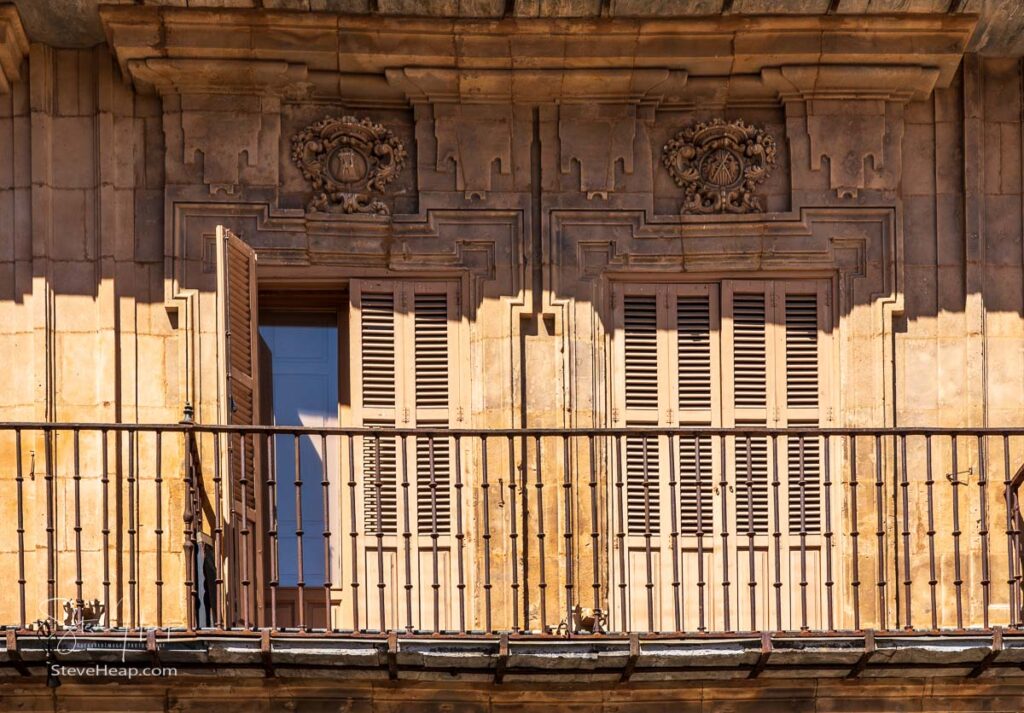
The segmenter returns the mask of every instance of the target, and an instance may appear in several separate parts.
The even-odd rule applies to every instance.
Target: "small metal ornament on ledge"
[[[387,205],[371,193],[383,193],[387,185],[395,179],[404,165],[407,155],[403,144],[390,130],[368,118],[360,120],[353,116],[329,117],[307,127],[292,138],[292,159],[314,189],[314,195],[306,207],[311,212],[390,214]]]
[[[663,147],[662,161],[675,183],[685,191],[681,214],[738,214],[764,212],[762,201],[753,192],[756,186],[766,180],[776,164],[777,148],[774,138],[765,131],[739,120],[727,123],[720,118],[708,122],[695,124],[680,131]]]

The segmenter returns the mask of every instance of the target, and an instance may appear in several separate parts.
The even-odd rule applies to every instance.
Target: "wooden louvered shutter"
[[[828,371],[827,367],[829,319],[827,283],[822,281],[780,282],[775,283],[775,348],[777,355],[774,377],[777,404],[775,425],[782,427],[820,427],[828,424]],[[821,625],[821,603],[823,580],[823,487],[822,438],[790,436],[780,440],[779,467],[784,512],[780,529],[785,533],[780,544],[789,552],[787,586],[790,604],[788,628]],[[806,598],[807,621],[804,617],[802,598]],[[808,586],[801,587],[799,582],[809,582]]]
[[[362,578],[369,586],[363,592],[368,627],[393,627],[408,614],[401,605],[407,585],[415,591],[414,627],[435,629],[432,614],[434,544],[437,548],[439,588],[442,597],[448,598],[453,520],[453,440],[445,437],[409,436],[403,453],[401,439],[370,436],[361,438],[361,475],[358,486],[362,515],[363,562],[359,563]],[[458,380],[458,315],[457,284],[448,282],[370,281],[356,280],[349,285],[353,312],[351,323],[353,414],[357,426],[410,429],[449,428],[460,418]],[[380,618],[378,585],[383,581],[387,599],[383,622]],[[442,602],[440,628],[448,625],[449,607]],[[405,568],[406,547],[411,563]]]
[[[674,527],[679,533],[678,543],[681,579],[690,585],[682,589],[681,628],[693,630],[711,626],[717,609],[714,596],[709,596],[719,578],[716,574],[718,543],[714,534],[721,530],[716,525],[718,511],[714,506],[715,475],[718,471],[719,454],[718,441],[707,435],[692,436],[682,435],[675,440],[678,510],[678,522]],[[669,368],[670,378],[674,380],[677,414],[674,425],[685,427],[721,426],[720,379],[720,326],[718,288],[714,285],[678,285],[670,293],[670,349],[675,364]]]
[[[221,423],[229,425],[253,425],[258,421],[259,406],[256,386],[258,373],[258,297],[255,253],[244,241],[222,226],[216,229],[218,345],[220,369],[220,392],[219,407]],[[259,518],[256,513],[257,474],[259,470],[259,456],[254,447],[254,439],[243,440],[237,434],[229,434],[221,443],[222,463],[228,474],[225,496],[228,513],[227,554],[233,582],[241,581],[240,538],[246,529],[258,535]],[[237,619],[241,610],[240,592],[228,592],[228,617]],[[259,577],[259,564],[253,550],[248,572]],[[249,611],[256,612],[257,587],[253,587]]]
[[[725,353],[730,362],[731,424],[738,427],[764,427],[769,425],[774,404],[774,395],[769,387],[772,353],[771,327],[772,294],[770,283],[731,283],[725,295],[725,311],[728,316]],[[735,441],[733,470],[736,495],[735,513],[738,537],[752,531],[759,536],[767,534],[769,524],[767,442],[763,437],[737,437]]]
[[[455,342],[452,327],[455,321],[452,293],[447,284],[422,283],[415,286],[412,296],[413,371],[411,400],[417,426],[443,428],[451,427],[451,399],[452,369],[451,349]],[[451,532],[451,484],[450,439],[421,437],[416,440],[416,470],[417,530],[422,536],[436,532],[445,535]]]
[[[405,399],[410,416],[410,424],[418,428],[448,428],[458,425],[459,415],[458,365],[459,361],[457,286],[454,282],[425,282],[405,283],[406,327],[407,387]],[[451,603],[453,528],[453,443],[451,438],[419,436],[415,440],[415,498],[413,526],[420,585],[417,589],[419,619],[424,629],[446,629],[452,626]],[[434,622],[433,604],[435,572],[439,589],[439,620]]]
[[[726,527],[730,535],[729,565],[732,579],[738,584],[733,590],[735,610],[739,620],[732,623],[742,629],[759,629],[769,622],[773,579],[769,558],[770,534],[774,524],[770,507],[770,459],[768,439],[762,436],[736,436],[728,439],[726,471],[733,488]],[[724,426],[759,428],[771,425],[775,406],[775,394],[771,387],[774,361],[773,290],[770,282],[725,281],[722,285]],[[750,621],[751,595],[756,595],[753,604],[757,621]]]
[[[654,288],[622,295],[622,360],[624,376],[622,399],[625,424],[629,426],[658,426],[660,422],[666,384],[662,340],[659,336],[659,302],[663,300],[663,291]],[[624,445],[625,517],[627,533],[642,536],[649,528],[654,534],[660,530],[659,465],[660,439],[627,435]]]
[[[353,301],[358,311],[359,358],[356,363],[354,384],[360,409],[361,425],[372,428],[394,428],[398,419],[398,376],[396,366],[396,294],[389,284],[354,290]],[[395,535],[397,531],[397,469],[395,439],[383,436],[362,438],[362,499],[364,528],[367,534]]]
[[[670,529],[665,527],[663,502],[665,438],[630,434],[615,445],[614,482],[623,486],[614,488],[615,509],[622,521],[626,537],[615,545],[625,547],[623,566],[613,573],[616,580],[628,586],[629,611],[625,613],[630,630],[646,630],[652,623],[655,629],[661,628],[661,567],[666,558],[662,552],[662,533]],[[615,345],[618,369],[622,376],[616,383],[615,421],[617,426],[663,426],[671,403],[666,358],[666,295],[664,286],[626,285],[616,290],[616,315],[617,325]],[[654,601],[647,601],[648,584]]]

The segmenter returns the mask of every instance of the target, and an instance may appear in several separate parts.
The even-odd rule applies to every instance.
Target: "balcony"
[[[0,558],[9,585],[0,612],[7,637],[2,659],[24,668],[55,656],[94,658],[110,655],[110,641],[124,642],[116,653],[203,665],[215,660],[239,665],[377,668],[395,677],[407,669],[504,675],[561,666],[619,677],[717,671],[745,677],[794,666],[848,676],[887,666],[975,675],[1024,662],[1019,498],[1024,430],[731,428],[545,430],[357,429],[13,423],[0,426]]]

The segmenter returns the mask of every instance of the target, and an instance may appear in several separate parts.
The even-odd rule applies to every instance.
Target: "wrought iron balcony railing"
[[[1019,488],[1024,460],[1024,430],[719,428],[550,430],[350,429],[13,423],[0,426],[0,562],[12,587],[0,605],[0,624],[23,630],[39,620],[96,632],[157,628],[165,630],[298,630],[313,633],[527,634],[570,637],[638,633],[645,636],[711,635],[738,632],[934,631],[1021,627],[1021,561]]]

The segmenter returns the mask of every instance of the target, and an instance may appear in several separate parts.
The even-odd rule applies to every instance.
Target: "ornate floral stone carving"
[[[776,164],[777,147],[774,138],[763,130],[746,124],[741,120],[727,123],[719,118],[708,122],[695,124],[680,131],[663,147],[662,160],[676,184],[685,191],[681,212],[686,214],[745,213],[763,212],[763,205],[753,192],[756,186],[766,179]]]
[[[304,176],[313,185],[314,195],[306,207],[312,212],[369,213],[385,215],[390,212],[385,203],[369,194],[383,192],[401,171],[407,156],[404,146],[394,134],[382,125],[367,118],[360,120],[351,115],[338,118],[328,117],[300,131],[292,140],[292,158]]]

